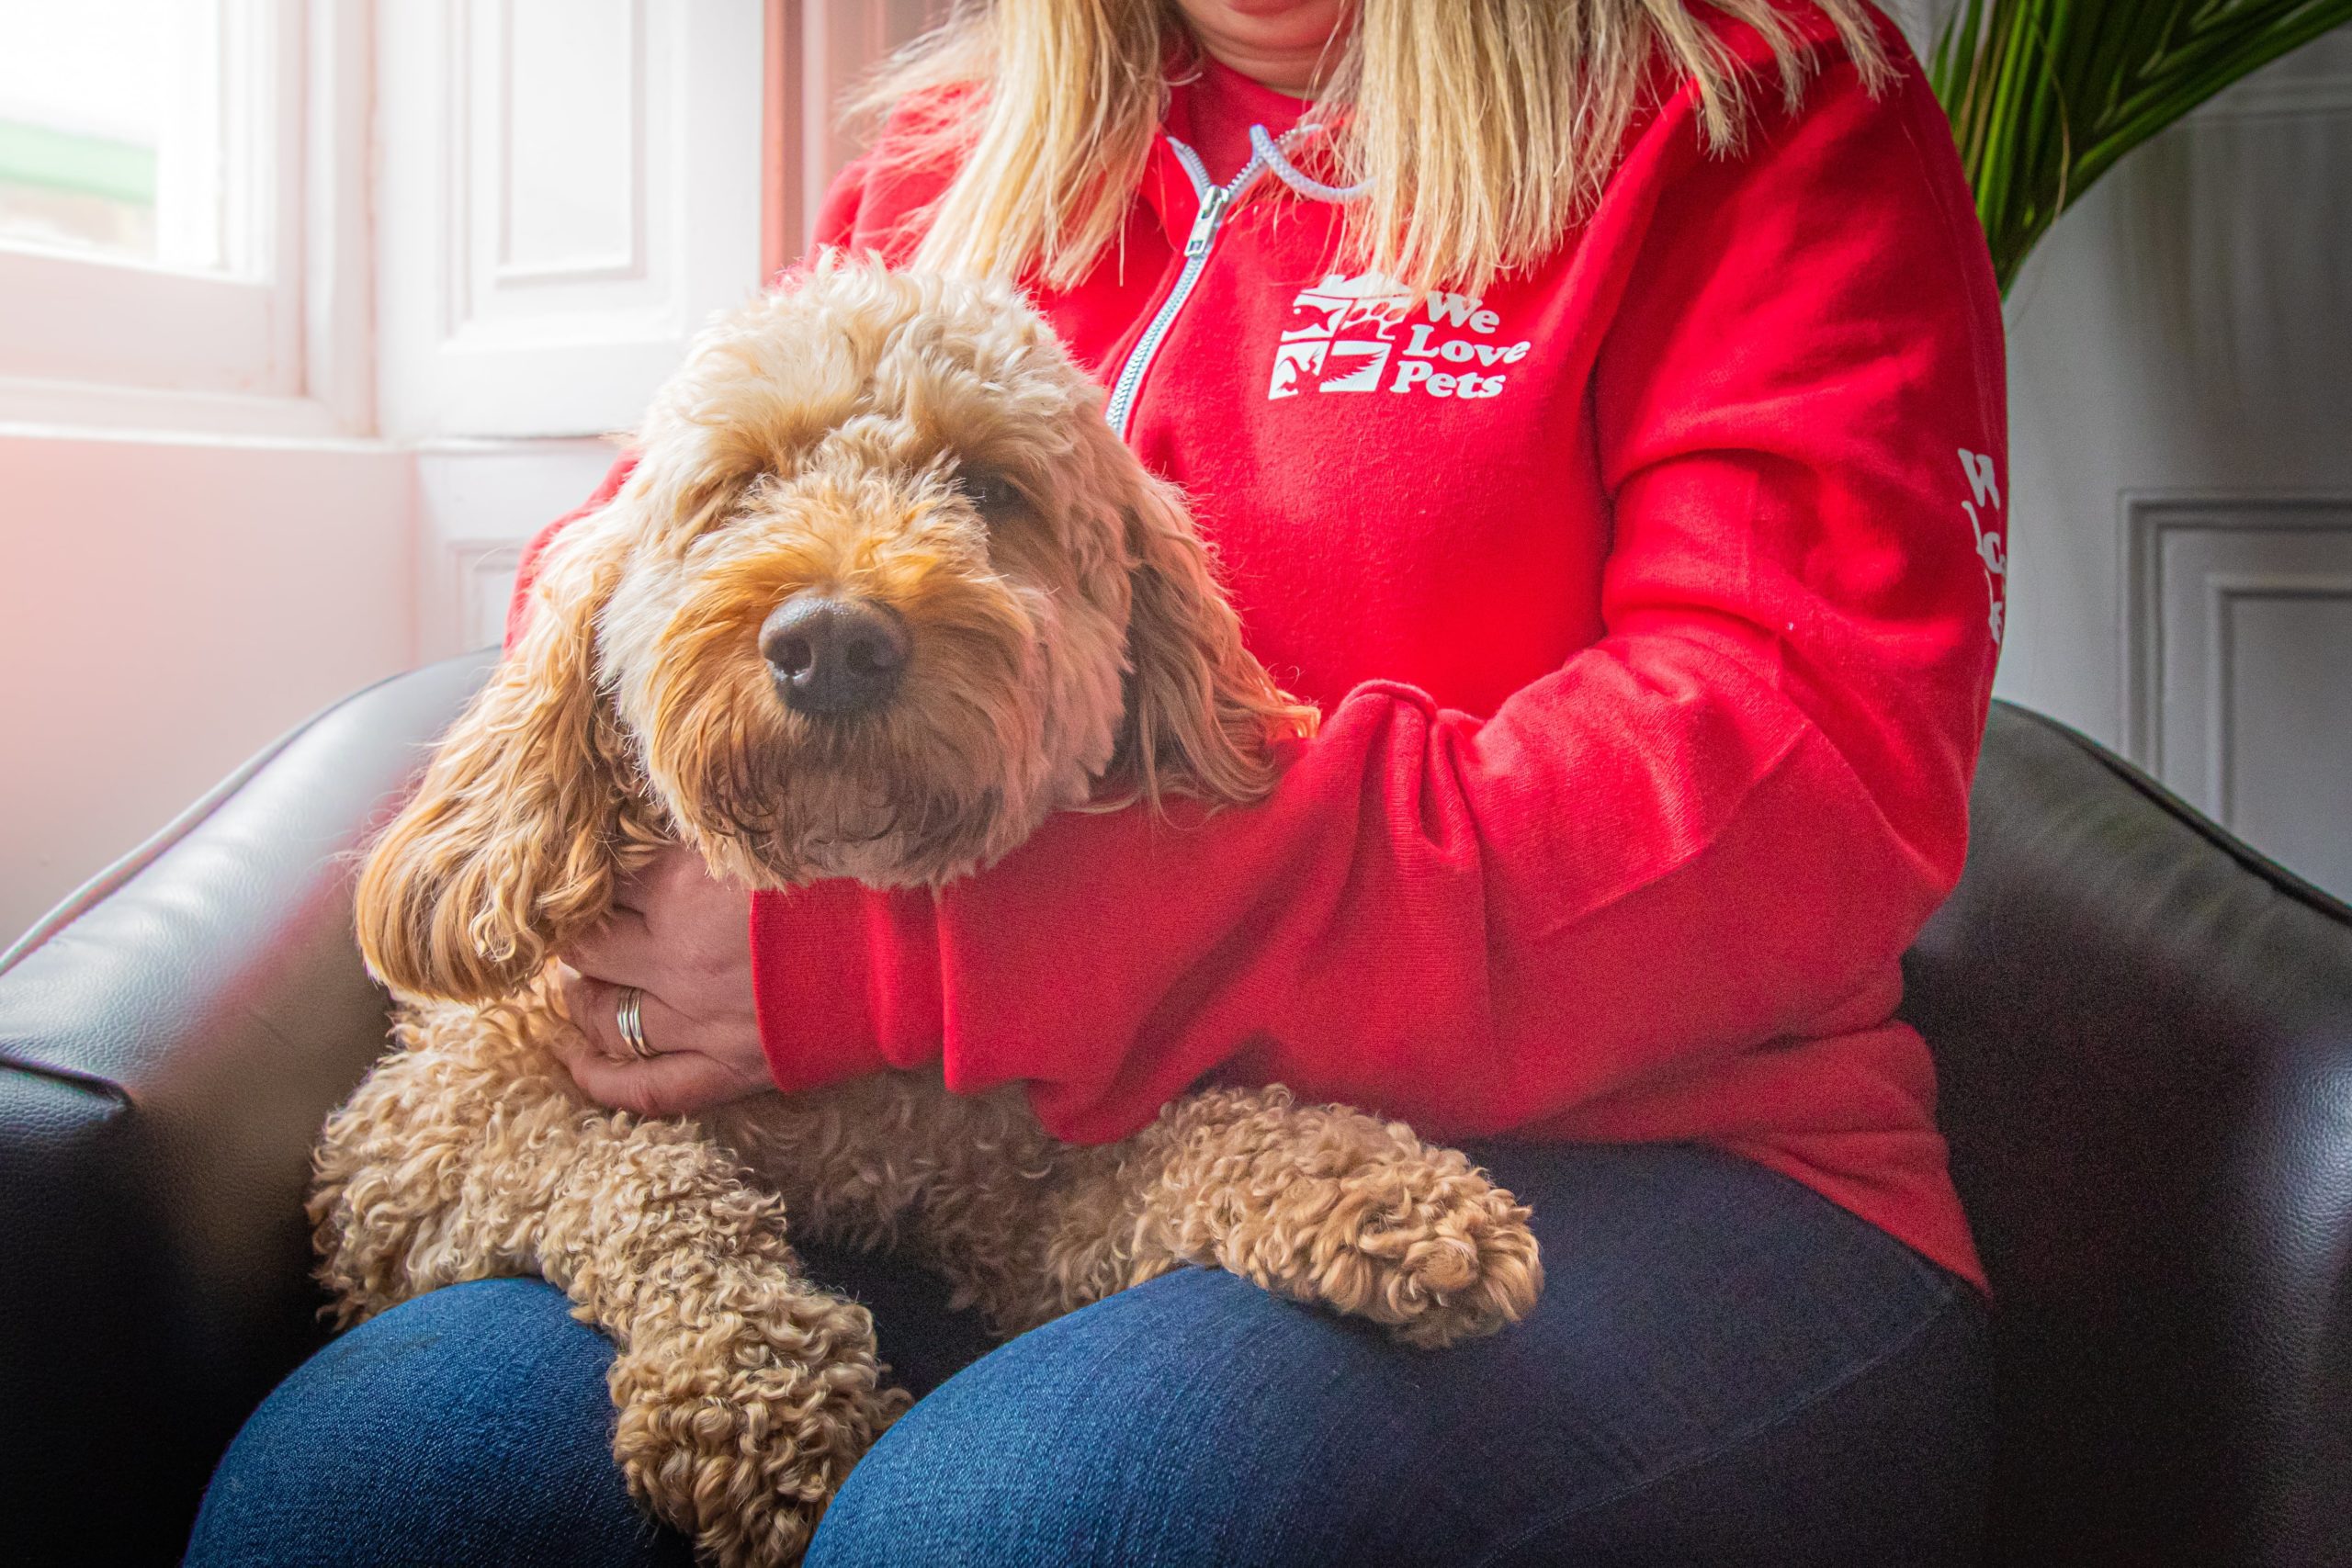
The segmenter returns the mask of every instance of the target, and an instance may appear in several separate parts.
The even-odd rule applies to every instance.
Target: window
[[[318,117],[336,105],[335,45],[353,28],[350,10],[333,0],[0,0],[0,295],[17,305],[0,312],[0,417],[79,422],[99,389],[150,412],[175,398],[299,400],[314,395],[316,344],[305,344],[305,261],[315,270],[333,246],[304,243],[322,214],[304,210],[305,154],[334,164],[341,143]]]
[[[175,270],[251,276],[265,274],[266,234],[254,221],[266,172],[253,165],[254,126],[237,123],[253,105],[255,51],[235,34],[257,20],[253,7],[215,0],[0,0],[0,34],[10,45],[0,52],[0,244],[148,263]]]

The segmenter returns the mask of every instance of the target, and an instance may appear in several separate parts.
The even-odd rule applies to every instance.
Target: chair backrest
[[[1974,790],[1973,835],[1964,880],[1906,958],[1906,1009],[1939,1060],[1943,1127],[1996,1292],[2000,1450],[1989,1562],[2021,1564],[2305,1568],[2352,1563],[2352,911],[2238,843],[2120,760],[2052,720],[1997,704]]]
[[[275,745],[0,957],[0,1516],[8,1518],[12,1562],[175,1562],[211,1465],[267,1389],[322,1339],[302,1210],[311,1147],[325,1117],[385,1046],[387,1002],[363,971],[351,936],[348,855],[489,667],[486,656],[439,665],[374,687],[334,707]]]

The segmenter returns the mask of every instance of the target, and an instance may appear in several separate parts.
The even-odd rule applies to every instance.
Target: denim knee
[[[605,1379],[614,1348],[592,1328],[571,1318],[564,1295],[539,1280],[499,1280],[452,1286],[401,1305],[342,1336],[294,1372],[251,1417],[219,1466],[198,1515],[187,1562],[195,1568],[232,1563],[377,1565],[496,1562],[632,1565],[692,1562],[684,1540],[657,1527],[631,1503],[610,1451],[613,1419]]]
[[[1363,1561],[1359,1552],[1326,1551],[1312,1539],[1352,1512],[1353,1479],[1382,1468],[1374,1455],[1410,1447],[1372,1410],[1355,1429],[1334,1428],[1324,1397],[1346,1404],[1360,1363],[1385,1362],[1394,1352],[1374,1332],[1280,1300],[1229,1274],[1189,1269],[1160,1278],[1030,1332],[960,1372],[903,1416],[852,1472],[812,1541],[806,1568],[880,1568],[883,1564],[1055,1565],[1151,1563],[1154,1568],[1222,1568],[1277,1562]],[[1303,1365],[1317,1369],[1306,1381],[1283,1374]]]

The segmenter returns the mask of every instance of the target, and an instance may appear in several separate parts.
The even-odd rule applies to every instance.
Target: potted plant
[[[2352,18],[2352,0],[1962,0],[1937,34],[1928,63],[1929,78],[1951,117],[2002,289],[2007,292],[2030,251],[2064,209],[2128,152],[2248,73]]]

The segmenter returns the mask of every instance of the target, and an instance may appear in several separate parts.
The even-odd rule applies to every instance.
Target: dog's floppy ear
[[[371,847],[357,886],[356,919],[361,948],[371,969],[390,986],[412,995],[465,1001],[489,1000],[518,990],[558,949],[609,907],[624,795],[618,773],[619,740],[596,682],[596,619],[621,574],[621,543],[593,516],[571,525],[578,537],[559,537],[536,589],[527,627],[483,689],[441,741],[415,795]]]
[[[1271,791],[1275,778],[1273,741],[1314,732],[1316,710],[1293,702],[1243,645],[1239,620],[1217,586],[1209,558],[1174,490],[1146,473],[1136,473],[1135,499],[1125,510],[1131,591],[1128,637],[1130,671],[1125,724],[1109,773],[1156,807],[1167,793],[1185,793],[1216,804],[1247,804]]]

